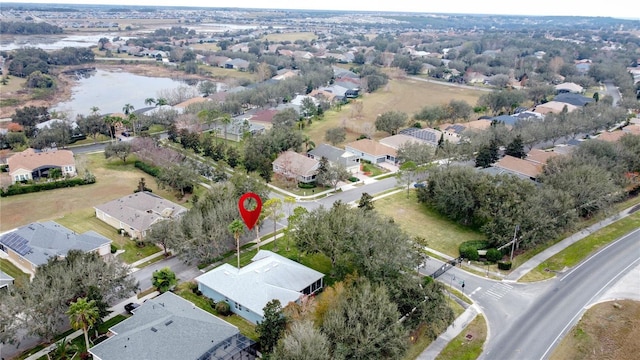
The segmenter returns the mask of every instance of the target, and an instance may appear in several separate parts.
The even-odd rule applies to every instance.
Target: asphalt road
[[[512,314],[508,321],[502,321],[498,327],[493,320],[496,314],[487,316],[492,330],[492,334],[485,345],[485,350],[479,359],[509,359],[530,360],[547,359],[561,340],[580,318],[586,307],[594,302],[620,278],[640,262],[640,228],[614,242],[580,264],[562,274],[558,278],[545,282],[547,284],[531,304],[524,304],[519,314]]]

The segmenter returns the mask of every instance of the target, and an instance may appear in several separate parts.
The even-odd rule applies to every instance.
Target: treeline
[[[51,65],[75,65],[94,62],[95,55],[90,49],[86,48],[65,47],[59,50],[53,51],[49,53],[39,48],[23,48],[15,50],[9,57],[9,63],[8,70],[10,75],[24,78],[37,71],[45,74],[49,74]]]
[[[637,175],[640,170],[640,135],[626,134],[616,143],[593,140],[585,142],[571,155],[560,155],[550,160],[536,183],[509,175],[494,176],[479,172],[472,168],[456,166],[439,167],[431,171],[427,187],[418,189],[418,200],[454,221],[478,228],[485,233],[493,248],[503,245],[512,239],[515,227],[519,227],[518,236],[521,245],[527,248],[553,240],[563,232],[571,228],[577,219],[591,217],[597,213],[609,210],[614,203],[626,197],[628,191],[639,186]]]
[[[0,22],[0,34],[24,35],[47,34],[63,34],[63,29],[57,26],[53,25],[43,22],[6,22],[2,21],[4,22]]]

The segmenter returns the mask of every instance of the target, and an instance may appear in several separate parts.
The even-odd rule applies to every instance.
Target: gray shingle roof
[[[93,231],[89,231],[82,234],[78,234],[53,221],[38,223],[32,223],[5,234],[0,239],[0,243],[10,248],[37,266],[46,263],[51,256],[65,256],[71,250],[75,249],[87,252],[96,250],[102,246],[111,243],[111,240]]]
[[[214,347],[228,339],[239,334],[238,328],[212,315],[197,307],[190,302],[170,292],[166,293],[147,301],[137,308],[133,316],[114,326],[110,329],[115,335],[90,349],[95,358],[103,360],[130,360],[151,359],[156,360],[197,359]]]
[[[298,300],[305,288],[325,276],[321,273],[270,251],[260,250],[249,265],[239,269],[228,264],[224,264],[196,278],[197,281],[247,308],[258,315],[263,316],[263,309],[268,302],[274,299],[279,299],[283,307],[290,302]]]
[[[326,144],[321,144],[307,153],[317,160],[321,159],[323,157],[327,159],[331,163],[344,165],[347,169],[353,166],[357,166],[360,164],[356,161],[357,157],[355,155],[348,152],[342,149]]]

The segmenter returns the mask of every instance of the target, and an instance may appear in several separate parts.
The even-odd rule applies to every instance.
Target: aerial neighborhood
[[[605,16],[503,15],[428,12],[265,9],[135,5],[83,5],[8,3],[0,8],[0,340],[1,359],[465,359],[631,359],[636,356],[640,305],[640,232],[640,20]]]

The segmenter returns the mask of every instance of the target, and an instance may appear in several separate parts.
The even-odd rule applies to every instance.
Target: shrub
[[[357,182],[360,180],[356,177],[352,176],[347,179],[351,182]]]
[[[366,136],[368,135],[362,134],[356,139],[358,140],[367,139],[370,137]]]
[[[110,246],[110,251],[112,254],[116,253],[118,249],[116,245],[112,244]]]
[[[136,160],[134,164],[135,167],[152,176],[156,177],[158,176],[160,172],[160,168],[146,163],[138,160]]]
[[[18,183],[11,185],[5,190],[4,189],[0,190],[0,196],[4,197],[9,196],[30,193],[69,187],[84,185],[95,183],[95,178],[91,179],[74,178],[72,179],[68,179],[56,181],[30,184],[18,184]]]
[[[225,301],[221,301],[217,303],[216,302],[215,309],[220,315],[228,316],[231,312],[230,305],[226,302]]]
[[[512,266],[512,263],[509,261],[498,261],[497,266],[498,264],[498,269],[503,270],[510,270]]]
[[[492,248],[487,250],[486,257],[487,261],[494,263],[500,260],[501,260],[503,255],[501,251],[494,248]]]
[[[316,184],[314,183],[298,183],[298,187],[302,189],[312,189],[316,187]]]
[[[468,260],[477,261],[479,258],[478,250],[486,249],[489,245],[489,242],[484,240],[473,240],[471,241],[467,241],[462,243],[459,248],[460,256]]]

